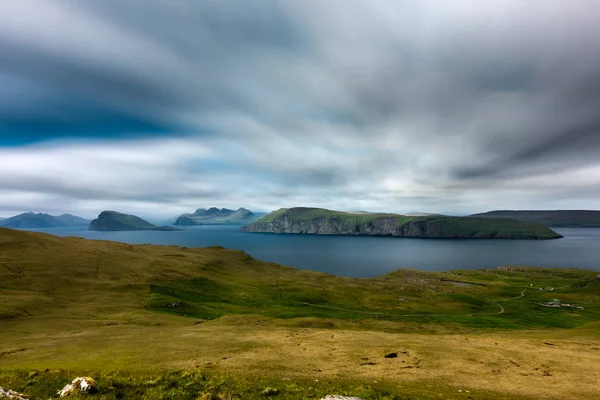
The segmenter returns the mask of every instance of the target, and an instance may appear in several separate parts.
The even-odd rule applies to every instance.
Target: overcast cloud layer
[[[266,210],[294,206],[320,206],[334,209],[403,212],[423,211],[461,214],[497,209],[600,208],[600,26],[598,1],[403,1],[297,0],[281,1],[18,0],[0,2],[0,217],[26,211],[73,212],[90,218],[105,208],[161,217],[210,206]]]

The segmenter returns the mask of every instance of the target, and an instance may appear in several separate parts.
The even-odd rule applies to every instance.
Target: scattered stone
[[[356,397],[352,397],[336,395],[329,395],[324,398],[320,399],[323,400],[363,400],[363,399]]]
[[[263,395],[268,396],[275,396],[279,394],[279,390],[275,388],[269,387],[268,387],[263,390]]]
[[[384,356],[386,358],[396,358],[398,357],[398,353],[394,352],[392,353],[390,353]]]
[[[0,399],[5,400],[30,400],[28,399],[30,398],[23,394],[14,391],[9,389],[5,389],[1,387],[0,388]]]
[[[64,388],[56,393],[61,397],[65,397],[74,394],[82,393],[86,394],[97,393],[97,388],[96,383],[93,378],[89,377],[76,377],[71,383],[66,385]]]
[[[165,303],[161,303],[160,306],[162,308],[166,308],[179,309],[185,307],[187,304],[184,302],[180,301],[176,301],[176,302]]]

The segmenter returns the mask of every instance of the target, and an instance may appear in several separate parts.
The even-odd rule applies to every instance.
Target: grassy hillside
[[[317,398],[337,392],[371,399],[432,398],[594,398],[600,373],[600,284],[591,271],[521,268],[433,273],[399,270],[375,279],[353,279],[294,269],[256,260],[241,252],[217,248],[192,249],[172,246],[131,245],[0,229],[0,385],[46,399],[76,375],[92,375],[99,381],[102,399],[133,398],[245,398],[264,398],[268,392],[281,398]],[[552,308],[541,306],[555,297],[575,307]],[[395,358],[383,357],[396,352]]]
[[[99,214],[98,218],[93,220],[90,225],[90,230],[103,231],[139,230],[150,230],[155,229],[158,227],[145,220],[134,215],[125,214],[114,211],[104,211]]]
[[[378,214],[350,213],[317,208],[296,207],[287,209],[283,208],[269,214],[242,229],[247,232],[283,233],[322,234],[355,235],[382,235],[406,237],[441,238],[510,239],[553,239],[563,237],[540,223],[518,221],[507,219],[497,219],[462,217],[450,217],[434,215],[422,216],[412,216],[393,214]]]
[[[396,214],[382,213],[351,213],[325,209],[320,208],[298,207],[292,208],[282,208],[271,213],[261,218],[259,221],[264,222],[271,222],[285,215],[291,218],[299,220],[310,220],[321,217],[332,218],[339,218],[343,220],[345,225],[352,226],[357,223],[373,221],[375,219],[379,217],[387,217],[391,216],[397,219],[399,225],[406,221],[416,218],[417,217],[405,216]]]

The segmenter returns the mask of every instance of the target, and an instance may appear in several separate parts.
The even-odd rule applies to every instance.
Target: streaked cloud
[[[344,209],[470,213],[495,208],[594,208],[600,182],[600,101],[597,2],[499,1],[310,1],[112,1],[24,0],[0,4],[0,156],[5,173],[0,174],[0,215],[26,211],[79,212],[89,216],[107,208],[165,216],[212,205],[267,210],[284,206],[307,205]]]

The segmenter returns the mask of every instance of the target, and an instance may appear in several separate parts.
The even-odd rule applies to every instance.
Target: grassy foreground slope
[[[342,212],[317,208],[296,207],[279,209],[242,228],[246,232],[345,235],[371,235],[428,238],[498,239],[554,239],[563,237],[544,225],[534,222],[527,222],[508,219],[496,219],[465,217],[451,217],[434,215],[422,216],[411,216],[395,214],[357,213]]]
[[[0,229],[0,385],[25,392],[35,398],[50,398],[63,385],[77,375],[92,375],[99,381],[101,398],[195,399],[202,398],[264,398],[268,393],[283,398],[318,398],[336,392],[368,398],[511,398],[594,398],[600,376],[600,284],[591,271],[523,268],[435,273],[401,270],[375,279],[354,279],[298,270],[255,260],[243,252],[214,248],[196,249],[115,243]],[[539,305],[555,298],[576,307],[550,308]],[[396,352],[395,358],[383,357]]]

